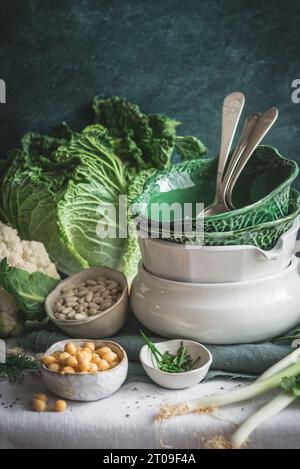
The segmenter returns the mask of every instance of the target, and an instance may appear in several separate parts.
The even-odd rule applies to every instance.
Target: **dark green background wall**
[[[279,120],[266,141],[279,147],[282,153],[300,161],[300,104],[296,105],[291,102],[291,80],[300,77],[300,0],[62,0],[58,1],[32,0],[0,0],[0,77],[7,81],[7,105],[0,104],[0,149],[2,153],[15,144],[23,133],[28,130],[45,131],[58,121],[65,120],[78,129],[92,119],[88,104],[95,93],[106,97],[116,94],[138,103],[146,111],[167,113],[182,122],[182,133],[192,133],[203,139],[214,154],[218,148],[221,104],[224,96],[231,91],[242,90],[247,96],[246,112],[261,111],[270,106],[277,105],[280,111]]]

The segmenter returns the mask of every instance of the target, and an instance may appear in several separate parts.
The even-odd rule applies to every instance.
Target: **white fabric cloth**
[[[215,415],[195,415],[180,416],[158,424],[153,421],[163,400],[168,400],[174,403],[218,391],[233,389],[242,381],[215,380],[200,384],[187,390],[170,391],[151,384],[138,382],[126,384],[112,396],[104,400],[90,403],[68,402],[68,409],[62,413],[52,411],[38,413],[31,410],[31,400],[35,392],[46,392],[49,397],[49,402],[53,404],[55,397],[48,392],[40,381],[27,379],[24,385],[11,385],[0,381],[0,448],[91,448],[114,449],[138,448],[153,449],[167,448],[186,449],[205,448],[205,443],[215,435],[229,436],[238,423],[242,422],[247,416],[267,400],[264,398],[246,403],[219,409]],[[296,401],[292,406],[257,430],[251,437],[250,448],[300,448],[300,408]]]

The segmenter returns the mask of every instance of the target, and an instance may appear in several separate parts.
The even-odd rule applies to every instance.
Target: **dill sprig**
[[[7,380],[11,384],[22,383],[27,375],[29,375],[35,378],[40,378],[40,367],[39,363],[32,358],[33,357],[28,356],[23,353],[19,353],[7,356],[5,363],[0,363],[0,380]]]

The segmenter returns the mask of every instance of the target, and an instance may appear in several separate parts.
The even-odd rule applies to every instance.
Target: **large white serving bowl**
[[[275,274],[259,279],[234,283],[206,284],[179,282],[167,280],[148,273],[140,263],[139,272],[132,285],[131,294],[131,306],[134,313],[140,322],[149,329],[163,336],[170,337],[179,337],[196,340],[203,343],[224,344],[244,343],[261,341],[280,334],[296,325],[300,319],[300,288],[299,261],[297,257],[293,257],[291,264],[284,270]]]
[[[236,282],[260,278],[283,270],[290,264],[292,254],[300,249],[300,241],[295,242],[300,224],[299,216],[291,228],[279,238],[275,247],[269,251],[265,251],[253,245],[211,246],[194,246],[174,243],[153,238],[145,238],[142,231],[139,241],[143,262],[146,270],[154,275],[167,279],[186,282],[211,283]]]

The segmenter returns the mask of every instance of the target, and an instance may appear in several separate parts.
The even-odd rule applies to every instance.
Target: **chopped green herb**
[[[157,367],[162,371],[173,373],[178,373],[190,371],[194,368],[199,361],[201,356],[199,356],[193,361],[191,357],[188,353],[187,347],[182,342],[178,350],[176,356],[167,351],[163,354],[159,351],[153,342],[141,331],[140,332],[141,336],[145,341],[151,351],[156,363]]]

